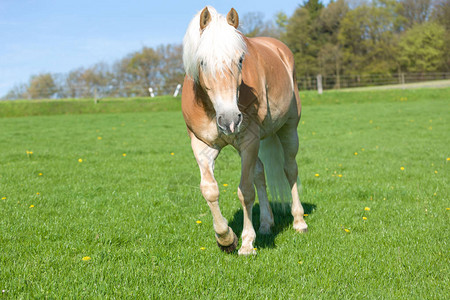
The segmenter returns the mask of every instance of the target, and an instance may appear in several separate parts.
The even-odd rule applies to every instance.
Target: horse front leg
[[[212,214],[214,230],[217,243],[220,249],[228,253],[233,251],[236,249],[238,240],[237,237],[233,231],[228,225],[227,220],[222,215],[220,210],[218,201],[219,199],[219,190],[217,182],[214,177],[214,166],[215,160],[219,154],[219,150],[210,147],[195,137],[195,135],[190,132],[191,141],[191,145],[201,173],[201,180],[200,187],[202,194],[210,208]]]
[[[242,236],[242,245],[239,251],[239,255],[243,255],[256,254],[253,244],[256,237],[256,234],[252,222],[252,210],[255,199],[255,190],[254,186],[255,170],[255,166],[258,158],[259,142],[259,137],[257,138],[247,135],[247,143],[245,140],[240,148],[241,162],[241,180],[238,189],[238,196],[243,207],[243,216],[244,218]]]

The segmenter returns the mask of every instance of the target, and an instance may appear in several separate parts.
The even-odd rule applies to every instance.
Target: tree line
[[[247,36],[269,36],[277,38],[287,44],[294,54],[296,63],[296,74],[302,88],[310,88],[314,83],[312,79],[319,74],[334,88],[349,86],[348,77],[357,82],[365,81],[369,84],[372,79],[371,75],[393,77],[406,72],[425,74],[431,72],[450,72],[450,0],[340,0],[332,1],[326,6],[319,0],[306,0],[289,16],[281,12],[269,20],[265,20],[263,14],[255,12],[244,14],[241,18],[241,31]],[[100,63],[88,68],[79,68],[64,74],[54,74],[48,73],[32,76],[27,83],[15,86],[4,98],[8,99],[29,98],[74,98],[91,97],[95,95],[117,97],[147,96],[150,86],[159,94],[173,93],[175,86],[183,81],[182,46],[175,44],[153,48],[145,47],[128,55],[111,65]]]

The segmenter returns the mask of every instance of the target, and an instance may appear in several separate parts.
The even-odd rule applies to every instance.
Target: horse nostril
[[[243,117],[242,119],[242,113],[238,113],[238,118],[237,125],[240,125],[242,121]]]
[[[221,129],[222,127],[222,129],[226,127],[227,126],[224,126],[223,122],[223,118],[220,114],[217,118],[217,124],[218,124]]]

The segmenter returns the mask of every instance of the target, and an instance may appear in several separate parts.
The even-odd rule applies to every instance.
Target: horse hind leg
[[[296,231],[301,232],[306,232],[308,227],[304,219],[304,210],[300,202],[297,183],[298,173],[298,166],[295,158],[297,154],[299,145],[298,135],[296,126],[291,126],[287,122],[277,133],[283,148],[285,161],[284,166],[284,170],[291,189],[292,201],[291,212],[294,218],[293,226]]]
[[[255,169],[255,176],[254,183],[256,188],[260,206],[260,225],[258,233],[263,234],[271,234],[271,228],[274,224],[274,219],[272,211],[268,200],[264,170],[264,166],[261,160],[258,158],[256,162]]]

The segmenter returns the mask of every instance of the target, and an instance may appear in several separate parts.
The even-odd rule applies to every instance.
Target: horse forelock
[[[221,15],[212,7],[208,6],[208,9],[211,15],[211,21],[203,31],[200,30],[200,11],[192,20],[189,25],[183,40],[183,61],[186,74],[192,79],[197,80],[199,75],[199,66],[202,61],[203,65],[202,69],[205,74],[210,75],[214,75],[218,73],[223,73],[231,69],[233,62],[237,55],[242,55],[247,50],[245,41],[242,34],[232,26],[229,25],[225,17]]]

